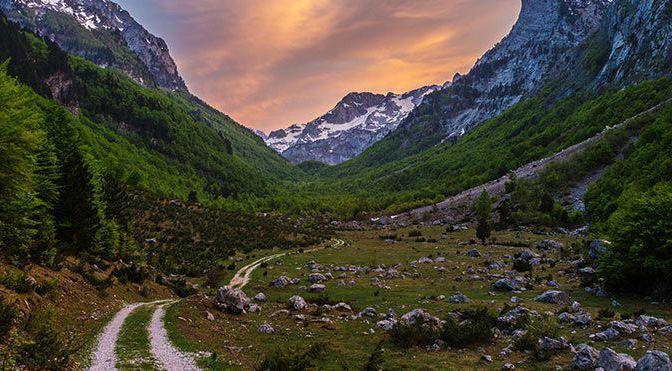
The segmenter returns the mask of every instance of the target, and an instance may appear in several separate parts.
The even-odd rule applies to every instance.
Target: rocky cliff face
[[[420,104],[426,95],[441,88],[437,86],[428,86],[402,94],[387,93],[387,95],[368,93],[351,93],[346,96],[331,110],[326,114],[304,125],[293,125],[288,128],[271,132],[265,140],[267,144],[291,161],[297,163],[313,160],[331,164],[336,164],[347,160],[357,155],[395,129],[411,110]]]
[[[187,90],[185,83],[181,77],[164,41],[150,33],[117,4],[108,0],[0,0],[0,9],[7,14],[10,19],[35,32],[54,41],[67,52],[84,57],[103,67],[111,66],[120,69],[143,85],[156,85],[169,90]]]
[[[604,53],[606,59],[593,83],[597,86],[608,85],[624,86],[645,80],[658,78],[672,73],[672,2],[668,0],[616,0],[605,16],[601,32],[605,38],[606,43],[598,46],[606,49]]]
[[[451,86],[428,97],[422,106],[412,112],[398,130],[399,135],[407,135],[402,142],[404,146],[412,146],[423,137],[434,136],[434,143],[449,138],[457,138],[484,121],[497,115],[518,102],[524,97],[535,93],[543,86],[542,81],[548,78],[550,72],[560,64],[569,62],[569,52],[578,46],[597,29],[611,1],[607,0],[523,0],[520,16],[509,35],[479,59],[468,74],[456,77]],[[428,118],[427,112],[435,112]]]

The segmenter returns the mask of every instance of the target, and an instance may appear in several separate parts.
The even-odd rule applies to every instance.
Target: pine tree
[[[492,210],[491,201],[489,194],[484,190],[481,194],[475,206],[476,217],[478,222],[476,233],[477,238],[481,239],[482,243],[486,244],[487,240],[491,234],[491,227],[489,221]]]

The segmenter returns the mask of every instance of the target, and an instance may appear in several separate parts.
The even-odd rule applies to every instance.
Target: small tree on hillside
[[[477,226],[476,234],[477,238],[481,239],[482,243],[486,244],[487,240],[491,234],[491,227],[489,223],[490,216],[492,211],[491,200],[488,192],[484,190],[477,201],[475,207],[476,216],[478,225]]]

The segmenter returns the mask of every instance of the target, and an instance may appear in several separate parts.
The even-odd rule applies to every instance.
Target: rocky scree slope
[[[292,162],[297,163],[312,160],[332,164],[336,164],[351,159],[395,129],[410,112],[421,103],[426,95],[440,89],[436,84],[401,94],[388,93],[387,95],[370,93],[351,93],[345,96],[334,108],[324,115],[304,125],[293,125],[285,129],[273,131],[266,137],[260,134],[267,144]]]
[[[103,67],[114,67],[126,73],[136,81],[146,86],[158,86],[169,90],[186,91],[187,87],[179,74],[175,63],[164,40],[153,35],[133,19],[131,15],[117,4],[108,0],[0,0],[0,9],[7,14],[8,18],[35,32],[43,37],[51,39],[67,52],[87,59]]]

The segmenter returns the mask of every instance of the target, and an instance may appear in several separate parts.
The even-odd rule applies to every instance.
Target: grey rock
[[[636,367],[636,371],[672,371],[672,364],[668,355],[668,354],[661,351],[654,350],[652,351],[648,351],[643,357],[638,360]]]
[[[470,257],[480,257],[482,256],[480,252],[476,249],[472,249],[467,252],[466,255]]]
[[[625,334],[631,334],[635,332],[639,329],[638,326],[632,323],[624,321],[612,321],[610,324],[611,327],[619,331],[620,333]]]
[[[250,300],[244,292],[237,288],[232,288],[227,286],[219,289],[218,290],[215,297],[215,302],[219,307],[228,312],[238,314],[244,313],[250,304]]]
[[[547,303],[558,304],[571,305],[572,301],[568,295],[564,291],[554,290],[549,290],[540,295],[535,298],[535,301]]]
[[[422,309],[415,309],[401,316],[401,321],[409,325],[413,325],[417,323],[423,324],[435,329],[439,329],[442,324],[440,319],[430,314]]]
[[[396,320],[390,319],[386,319],[380,321],[376,323],[376,327],[377,327],[385,331],[389,331],[393,330],[396,324]]]
[[[543,240],[535,244],[535,247],[541,250],[558,250],[563,248],[564,246],[563,244],[557,241],[553,240]]]
[[[589,324],[592,320],[592,318],[589,314],[585,313],[582,313],[574,317],[574,324],[580,326],[585,326]]]
[[[260,333],[269,334],[273,334],[275,331],[273,327],[267,323],[264,323],[259,327],[258,332]]]
[[[327,280],[327,279],[325,276],[325,275],[318,273],[311,273],[309,277],[309,281],[314,284],[314,283],[318,283]]]
[[[538,258],[541,256],[529,249],[526,249],[521,253],[520,258],[521,259],[528,261],[534,258]]]
[[[311,292],[318,293],[325,292],[326,290],[326,286],[323,284],[314,284],[310,286],[309,291]]]
[[[590,244],[588,253],[588,257],[593,260],[599,259],[599,258],[607,252],[607,242],[603,240],[593,240]]]
[[[668,322],[667,321],[663,319],[650,316],[642,315],[641,315],[636,319],[636,324],[640,326],[651,327],[657,328],[667,326]]]
[[[359,313],[358,312],[358,317],[362,317],[366,316],[369,317],[373,317],[376,315],[376,311],[375,308],[371,307],[367,307]]]
[[[575,349],[576,354],[573,362],[572,367],[579,370],[591,370],[595,369],[598,365],[600,353],[594,348],[586,344],[579,344]]]
[[[596,341],[610,341],[617,340],[621,335],[618,330],[617,330],[612,327],[611,327],[603,331],[589,335],[589,338]]]
[[[554,339],[547,337],[543,337],[538,340],[538,345],[539,349],[545,352],[550,353],[556,353],[569,348],[569,343],[564,339],[559,339],[561,340]]]
[[[258,302],[264,302],[266,301],[266,297],[264,293],[257,293],[259,294],[255,295],[253,299]]]
[[[507,278],[502,278],[493,283],[493,287],[495,290],[502,291],[511,291],[518,290],[521,288],[521,284],[518,280]]]
[[[469,298],[465,295],[461,293],[457,293],[457,294],[449,296],[447,299],[448,302],[456,304],[469,302],[470,301]]]
[[[292,296],[289,300],[291,308],[295,310],[300,311],[306,309],[308,306],[307,302],[300,296],[296,295]]]
[[[285,276],[281,276],[271,281],[270,286],[273,287],[285,287],[290,285],[294,283],[292,281],[289,277]]]
[[[600,352],[599,361],[599,366],[603,368],[606,371],[612,371],[631,370],[635,368],[637,363],[632,357],[626,354],[622,353],[619,354],[610,348],[605,348]]]

